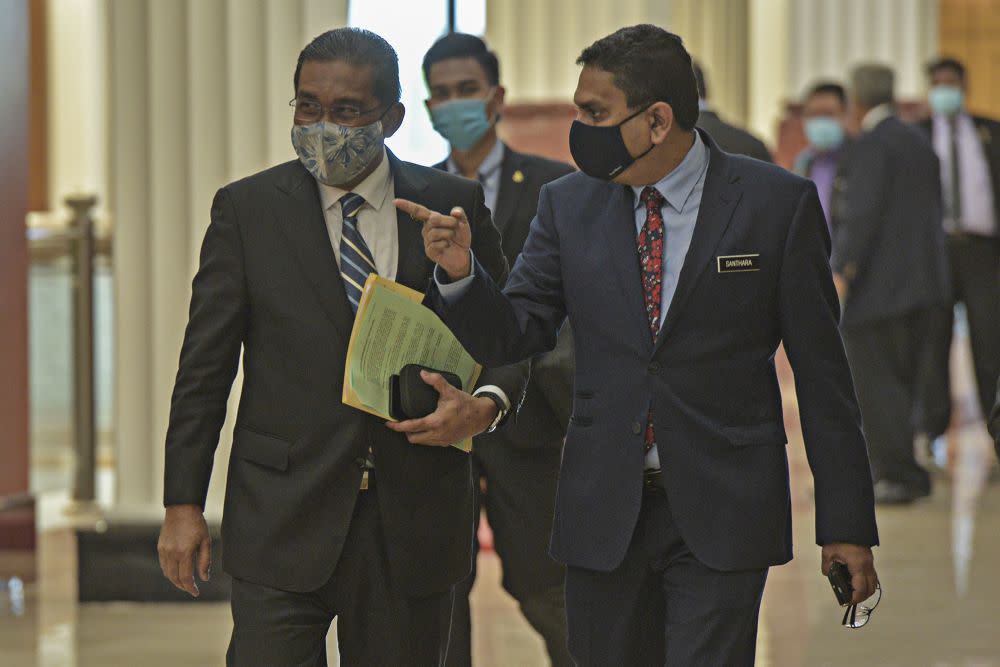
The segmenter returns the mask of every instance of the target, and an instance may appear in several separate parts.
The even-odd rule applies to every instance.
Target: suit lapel
[[[284,200],[280,208],[274,211],[278,227],[299,261],[325,312],[345,342],[350,338],[354,315],[344,289],[325,220],[320,197],[315,181],[305,168],[296,163],[286,178],[280,179],[276,185]]]
[[[711,259],[730,223],[733,214],[743,194],[738,185],[741,178],[730,169],[730,159],[718,149],[714,143],[703,135],[710,148],[710,161],[693,236],[680,273],[676,290],[656,342],[657,350],[676,323],[678,318],[700,275],[712,264]]]
[[[423,290],[434,266],[425,255],[423,246],[422,225],[403,212],[397,210],[398,239],[399,247],[396,282],[418,290]],[[393,175],[395,197],[426,204],[423,193],[428,186],[427,179],[398,159],[390,152],[389,157]]]
[[[608,184],[607,205],[601,216],[607,248],[607,253],[610,258],[609,263],[621,290],[628,319],[623,330],[643,333],[643,341],[650,345],[652,341],[649,335],[649,324],[646,312],[641,279],[641,270],[638,255],[636,236],[633,192],[626,186]]]
[[[501,167],[500,181],[496,207],[496,211],[492,211],[494,223],[498,230],[503,236],[515,213],[525,188],[525,177],[523,172],[522,155],[505,146],[505,152]],[[521,177],[515,180],[515,174],[521,173]]]

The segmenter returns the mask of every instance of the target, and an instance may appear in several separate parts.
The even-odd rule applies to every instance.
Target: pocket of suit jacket
[[[233,454],[239,458],[266,467],[280,471],[286,471],[289,464],[289,455],[291,443],[281,439],[241,427],[236,430],[234,438]]]

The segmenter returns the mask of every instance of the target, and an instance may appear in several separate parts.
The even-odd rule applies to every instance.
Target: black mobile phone
[[[840,605],[845,606],[849,605],[853,594],[853,587],[851,583],[851,577],[846,564],[839,562],[833,562],[829,570],[828,579]]]

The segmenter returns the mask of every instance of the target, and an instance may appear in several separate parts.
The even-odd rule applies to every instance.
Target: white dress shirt
[[[995,199],[990,171],[982,145],[971,116],[962,112],[954,117],[961,192],[961,220],[945,219],[945,225],[948,232],[956,231],[985,236],[996,236]],[[953,191],[951,159],[951,119],[941,115],[935,115],[933,121],[933,146],[940,160],[940,168],[944,209],[948,213]]]
[[[501,178],[501,170],[506,148],[502,141],[498,139],[479,167],[477,176],[484,189],[485,204],[495,219]],[[462,176],[463,174],[457,163],[450,157],[446,161],[447,172]]]
[[[861,122],[861,129],[866,132],[873,130],[876,126],[884,120],[895,115],[894,107],[889,103],[879,105],[871,109],[866,113]]]
[[[379,276],[395,281],[397,275],[399,252],[397,212],[393,204],[394,194],[394,183],[387,155],[383,149],[382,159],[378,167],[354,189],[350,191],[364,198],[365,202],[358,214],[358,229],[373,256]],[[349,191],[317,182],[328,232],[339,268],[343,221],[343,212],[339,200]]]

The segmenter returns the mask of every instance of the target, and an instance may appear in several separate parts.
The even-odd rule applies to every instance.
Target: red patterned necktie
[[[647,185],[641,192],[640,199],[646,208],[646,220],[638,236],[637,242],[646,310],[652,337],[655,341],[660,325],[662,283],[664,226],[661,209],[665,199],[658,190]],[[645,451],[648,453],[655,443],[655,438],[652,415],[652,408],[650,408],[645,433]]]

